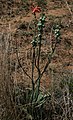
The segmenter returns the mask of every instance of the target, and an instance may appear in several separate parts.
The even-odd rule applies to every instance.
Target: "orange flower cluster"
[[[36,14],[34,13],[38,12],[41,12],[41,8],[37,6],[33,8],[32,13]]]

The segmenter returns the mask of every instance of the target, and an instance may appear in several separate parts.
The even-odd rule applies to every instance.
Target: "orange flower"
[[[41,11],[40,7],[35,6],[37,7],[33,8],[32,13],[36,14],[34,13],[39,12]]]

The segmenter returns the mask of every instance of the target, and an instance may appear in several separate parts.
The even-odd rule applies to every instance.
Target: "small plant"
[[[54,41],[55,42],[51,41],[51,50],[48,54],[46,60],[47,61],[43,69],[41,71],[40,64],[41,57],[42,45],[42,41],[44,29],[45,28],[46,16],[44,13],[40,14],[40,16],[39,21],[36,16],[36,12],[40,12],[41,10],[41,8],[37,6],[38,7],[34,7],[32,13],[34,16],[34,27],[35,25],[33,40],[31,42],[32,46],[31,61],[32,61],[31,72],[31,77],[25,70],[25,68],[24,70],[21,64],[18,56],[18,52],[16,48],[16,52],[19,65],[27,76],[28,76],[31,81],[32,85],[32,88],[29,96],[28,97],[29,100],[28,105],[28,111],[32,111],[32,113],[30,113],[33,117],[35,109],[37,106],[38,108],[43,106],[43,105],[46,101],[47,97],[49,97],[49,93],[48,95],[44,95],[40,90],[40,83],[41,79],[43,76],[43,75],[51,62],[52,61],[54,52],[55,52],[56,46],[59,42],[60,36],[60,28],[58,24],[54,25],[53,25],[52,29],[52,33],[54,37]],[[37,76],[35,79],[34,75],[35,77],[35,68],[37,71]],[[36,53],[37,50],[37,55]]]

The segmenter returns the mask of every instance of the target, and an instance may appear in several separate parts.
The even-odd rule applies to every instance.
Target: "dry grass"
[[[48,15],[47,20],[47,22],[49,18],[49,23],[46,23],[46,28],[44,34],[44,39],[47,38],[46,42],[51,37],[51,33],[48,33],[48,31],[51,32],[50,29],[55,21],[60,22],[63,28],[62,31],[62,41],[59,47],[58,46],[54,57],[54,59],[46,71],[45,75],[42,79],[41,84],[42,89],[41,89],[39,98],[40,98],[38,103],[34,105],[31,105],[30,97],[31,95],[31,82],[27,76],[26,77],[24,69],[25,70],[29,73],[31,69],[31,48],[30,41],[34,32],[31,32],[32,31],[33,21],[32,13],[31,12],[25,17],[22,16],[20,11],[19,15],[15,13],[15,9],[13,9],[13,14],[17,16],[13,19],[10,15],[11,19],[10,21],[9,15],[7,18],[3,18],[4,15],[1,18],[1,22],[0,43],[0,120],[60,120],[72,120],[73,118],[73,67],[72,63],[73,55],[73,44],[72,39],[73,41],[72,28],[72,12],[71,8],[72,4],[70,5],[69,6],[69,1],[63,0],[65,1],[58,1],[51,0],[48,2],[52,6],[48,6],[49,10],[47,10],[46,14]],[[45,43],[43,47],[42,46],[41,64],[42,62],[41,69],[43,68],[46,61],[46,59],[44,53],[48,50],[50,42]],[[16,51],[16,44],[15,40],[19,41],[18,42],[18,45],[19,57],[21,61],[23,68],[20,68],[19,65],[17,58]],[[25,26],[26,25],[26,29],[21,30],[23,29],[18,28],[23,22]],[[36,78],[36,71],[35,69],[35,75],[34,75]],[[24,13],[23,9],[21,13]],[[6,14],[5,10],[3,14]],[[37,17],[39,17],[39,14],[37,14]],[[27,14],[28,11],[25,10]],[[26,32],[30,32],[29,33],[26,34]],[[45,38],[45,36],[46,32],[47,34]],[[55,7],[55,2],[56,2],[56,6]],[[26,24],[28,23],[28,27]],[[23,32],[24,30],[24,34],[23,36]],[[47,45],[47,49],[46,51],[46,47]],[[30,18],[30,23],[29,21]]]

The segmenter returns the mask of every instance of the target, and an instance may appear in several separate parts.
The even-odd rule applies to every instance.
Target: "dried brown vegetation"
[[[32,0],[34,1],[28,0],[6,0],[1,0],[0,3],[0,119],[3,120],[60,120],[72,120],[73,116],[73,0],[47,0],[45,4],[44,0],[38,0]],[[43,10],[46,15],[46,21],[44,30],[42,44],[43,42],[42,48],[40,64],[40,67],[41,71],[46,63],[47,52],[48,53],[49,53],[50,47],[51,37],[51,29],[54,24],[57,23],[61,26],[61,41],[59,45],[57,47],[52,61],[47,69],[44,74],[40,82],[41,82],[41,97],[44,101],[40,100],[39,105],[35,105],[37,106],[32,108],[31,107],[29,99],[31,91],[31,80],[30,80],[28,75],[32,76],[31,75],[31,58],[32,47],[31,42],[33,38],[34,32],[34,18],[31,9],[33,2],[34,2],[35,7],[37,4],[44,8]],[[16,53],[18,49],[18,55],[20,62],[22,66],[20,66],[18,60],[17,55]],[[34,79],[37,75],[37,69],[35,69]],[[36,14],[37,19],[39,19],[40,13]],[[44,99],[45,94],[48,97]],[[28,74],[27,76],[25,72],[29,73]],[[44,103],[46,104],[42,104],[42,102]]]

